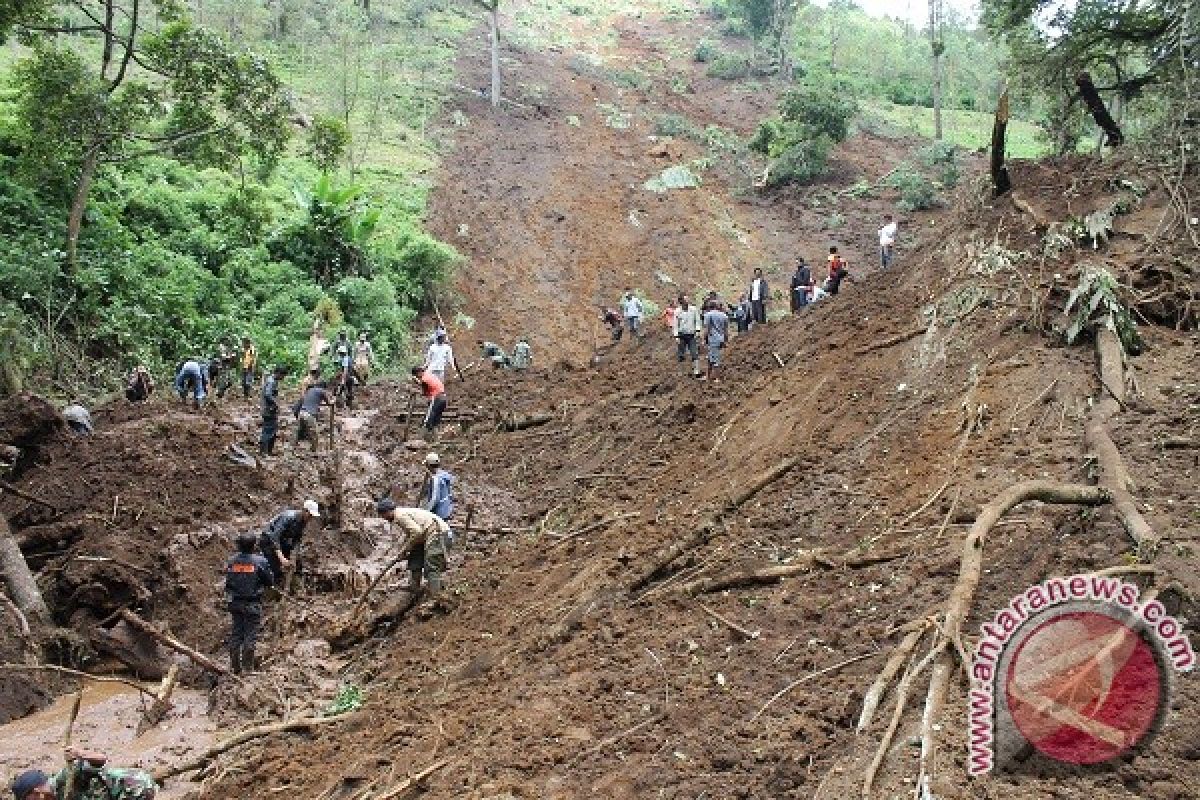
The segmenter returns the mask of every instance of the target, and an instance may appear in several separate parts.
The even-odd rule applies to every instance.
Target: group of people
[[[236,675],[257,669],[256,648],[262,622],[264,597],[272,588],[286,593],[292,575],[296,573],[302,541],[311,522],[322,518],[316,500],[308,499],[297,509],[285,509],[274,516],[259,533],[242,533],[235,538],[236,551],[228,560],[224,568],[226,605],[231,618],[229,648],[231,669]],[[439,454],[431,452],[424,459],[424,476],[415,504],[405,506],[405,487],[397,482],[374,505],[379,517],[399,526],[404,536],[396,561],[405,561],[410,573],[407,590],[420,593],[423,583],[435,598],[442,590],[442,577],[448,566],[447,555],[456,541],[449,523],[454,513],[453,474],[443,468]]]
[[[234,373],[238,375],[244,399],[249,399],[256,379],[258,364],[257,349],[249,337],[242,336],[240,349],[234,351],[225,344],[220,344],[216,353],[209,359],[189,358],[177,366],[174,384],[175,391],[182,403],[190,399],[195,408],[200,408],[211,392],[221,399],[232,386]],[[145,402],[154,389],[153,381],[145,367],[137,366],[130,375],[126,387],[126,397],[132,402]]]

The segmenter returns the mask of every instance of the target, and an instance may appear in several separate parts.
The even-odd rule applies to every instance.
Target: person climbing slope
[[[444,383],[430,371],[422,367],[414,366],[411,371],[413,381],[419,388],[425,398],[429,400],[429,405],[423,423],[429,440],[436,441],[436,431],[447,405],[447,398]]]
[[[699,344],[698,340],[702,327],[702,319],[698,308],[690,304],[687,297],[681,295],[679,299],[679,305],[674,317],[673,334],[677,341],[677,361],[681,364],[685,363],[685,355],[690,364],[692,377],[700,377],[699,360]]]

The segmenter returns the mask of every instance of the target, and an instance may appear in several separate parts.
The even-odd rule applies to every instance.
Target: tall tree
[[[982,20],[988,30],[1008,43],[1015,74],[1031,88],[1046,90],[1056,103],[1048,112],[1059,130],[1072,130],[1072,121],[1079,118],[1081,99],[1095,107],[1099,97],[1107,94],[1120,110],[1153,86],[1167,90],[1184,82],[1176,80],[1191,71],[1197,42],[1200,38],[1200,16],[1192,8],[1192,0],[1160,0],[1156,2],[1131,2],[1127,0],[1083,0],[1065,5],[1049,0],[984,0]],[[1062,152],[1075,146],[1074,136],[1063,136],[1057,144]],[[1091,79],[1080,83],[1077,78],[1084,73]],[[1110,145],[1118,140],[1110,134]]]
[[[500,105],[501,99],[500,42],[500,31],[499,12],[500,0],[474,0],[475,4],[486,11],[489,31],[490,69],[491,78],[490,95],[491,104],[494,109]]]
[[[932,63],[932,100],[934,115],[934,140],[941,140],[943,136],[942,115],[942,56],[945,50],[943,35],[943,12],[942,0],[928,0],[929,12],[929,33]]]
[[[254,154],[264,166],[271,166],[287,142],[290,101],[281,83],[265,62],[252,54],[234,52],[220,37],[195,27],[172,0],[72,0],[49,5],[18,2],[11,13],[7,4],[0,16],[0,38],[14,28],[33,50],[14,70],[19,99],[16,116],[25,162],[49,174],[70,174],[65,252],[69,269],[75,270],[79,239],[93,181],[100,166],[164,152],[219,166],[239,163],[244,153]],[[98,47],[72,46],[72,42],[98,41]]]

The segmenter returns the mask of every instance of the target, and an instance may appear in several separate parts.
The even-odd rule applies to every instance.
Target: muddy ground
[[[1157,185],[1135,162],[1081,158],[1011,166],[1022,204],[989,198],[982,176],[970,171],[948,209],[902,217],[903,247],[892,271],[876,271],[871,257],[878,217],[896,203],[888,190],[843,202],[836,236],[813,200],[821,191],[746,194],[732,165],[689,192],[653,195],[638,187],[664,164],[646,120],[664,108],[745,134],[774,96],[736,91],[669,53],[661,42],[712,21],[618,17],[611,59],[667,61],[689,80],[693,93],[621,89],[601,77],[580,75],[566,52],[515,51],[516,74],[537,75],[543,111],[514,111],[493,122],[474,100],[462,105],[473,127],[457,135],[430,221],[471,257],[458,288],[474,331],[452,330],[465,364],[472,339],[532,335],[538,365],[523,374],[476,365],[448,386],[452,415],[437,449],[458,479],[457,528],[472,521],[452,559],[448,594],[337,650],[329,645],[397,541],[369,508],[393,484],[416,493],[422,470],[404,387],[389,382],[368,387],[356,412],[338,414],[336,456],[292,452],[253,470],[227,460],[226,447],[254,441],[254,409],[235,401],[197,416],[159,400],[145,407],[101,409],[94,438],[41,429],[13,481],[55,506],[56,514],[5,493],[0,501],[54,611],[55,622],[80,636],[74,663],[97,672],[118,666],[88,643],[116,609],[130,606],[216,658],[224,658],[218,572],[236,531],[259,528],[276,510],[312,495],[338,515],[309,537],[295,596],[268,609],[266,670],[251,682],[279,702],[277,710],[191,668],[186,682],[209,696],[214,719],[227,728],[279,715],[323,712],[347,684],[364,690],[363,711],[315,733],[270,737],[223,756],[195,790],[196,797],[371,797],[436,763],[420,796],[435,798],[830,798],[857,795],[895,697],[869,731],[854,733],[863,697],[905,624],[942,610],[958,572],[962,539],[980,506],[1019,479],[1092,480],[1092,458],[1083,450],[1083,419],[1100,394],[1090,342],[1065,346],[1061,308],[1083,262],[1099,257],[1133,288],[1159,263],[1190,257],[1183,231],[1161,236],[1171,199],[1156,189],[1140,197],[1098,256],[1084,240],[1046,255],[1046,224],[1103,207],[1128,179]],[[1144,306],[1144,350],[1128,362],[1137,390],[1110,427],[1132,473],[1141,510],[1163,539],[1153,564],[1172,610],[1195,628],[1196,559],[1200,337],[1156,322],[1153,303]],[[641,341],[608,345],[594,329],[590,308],[631,283],[659,296],[658,270],[685,287],[738,291],[751,265],[766,265],[777,288],[797,251],[815,261],[830,242],[842,243],[857,277],[835,298],[732,339],[719,385],[687,378],[661,325]],[[942,798],[1197,797],[1200,693],[1192,676],[1180,676],[1162,732],[1138,758],[1080,775],[1051,771],[968,780],[965,773],[966,683],[957,672],[939,727],[935,792]],[[983,578],[967,622],[968,637],[1016,592],[1047,577],[1129,564],[1140,559],[1112,512],[1025,504],[1006,517],[986,541]],[[678,586],[736,568],[797,564],[815,549],[877,562],[810,569],[780,582],[689,597]],[[712,536],[631,593],[629,583],[770,467],[798,455],[800,462],[720,522]],[[871,797],[912,796],[922,689],[902,717]],[[859,136],[839,150],[838,181],[877,180],[913,143]],[[367,608],[373,614],[402,598],[403,572],[383,581]],[[637,111],[628,130],[602,125],[597,102]],[[33,760],[0,728],[0,763],[15,769]],[[541,411],[548,423],[508,433],[497,422]],[[65,686],[22,681],[34,704]],[[476,54],[463,54],[464,83],[484,73]],[[856,660],[771,699],[800,677]],[[165,756],[122,751],[151,767]],[[17,405],[0,420],[29,416]]]

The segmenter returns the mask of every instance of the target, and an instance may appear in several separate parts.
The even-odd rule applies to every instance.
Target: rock
[[[330,643],[323,639],[308,639],[299,641],[293,648],[293,655],[298,659],[305,661],[314,661],[330,657],[332,650]]]

